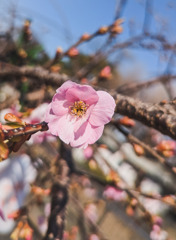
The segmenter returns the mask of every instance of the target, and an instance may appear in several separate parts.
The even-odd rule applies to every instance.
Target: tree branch
[[[125,96],[118,94],[117,94],[115,98],[116,100],[116,107],[115,112],[118,113],[122,114],[139,121],[149,127],[152,127],[160,132],[169,136],[174,139],[176,139],[176,100],[170,101],[172,102],[166,102],[168,103],[163,102],[156,104],[148,103],[144,103],[138,100]]]

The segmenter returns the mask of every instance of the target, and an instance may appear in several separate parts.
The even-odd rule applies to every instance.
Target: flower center
[[[70,111],[70,114],[74,116],[82,117],[86,113],[88,106],[87,104],[80,100],[81,101],[75,101],[75,103],[73,104],[74,105],[69,107]]]

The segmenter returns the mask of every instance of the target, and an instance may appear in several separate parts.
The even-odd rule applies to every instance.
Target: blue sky
[[[111,24],[114,18],[116,7],[118,0],[38,0],[1,0],[0,4],[1,14],[1,18],[6,19],[7,11],[15,4],[17,21],[16,20],[18,26],[22,25],[25,18],[28,18],[32,20],[32,28],[33,32],[42,43],[50,56],[53,56],[57,47],[60,46],[65,50],[79,38],[84,32],[92,33],[97,30],[100,26]],[[172,42],[176,41],[176,1],[160,0],[153,0],[153,16],[151,22],[151,29],[153,33],[159,32],[165,35]],[[130,56],[129,61],[124,62],[121,67],[122,69],[132,69],[138,66],[145,77],[154,76],[163,72],[166,66],[164,62],[158,57],[158,53],[151,53],[148,51],[132,50],[127,52]],[[124,25],[124,33],[119,37],[119,41],[122,41],[130,37],[129,25],[130,21],[134,23],[134,30],[133,35],[140,34],[143,25],[145,0],[129,0],[121,17],[125,20]],[[102,42],[102,38],[98,38],[88,44],[83,44],[80,50],[90,53],[94,51]],[[168,22],[169,24],[164,27],[162,24]]]

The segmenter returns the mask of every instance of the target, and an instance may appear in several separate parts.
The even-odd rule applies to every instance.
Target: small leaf
[[[24,125],[24,122],[18,117],[11,113],[7,113],[4,117],[5,120],[11,123],[17,123],[21,125]]]

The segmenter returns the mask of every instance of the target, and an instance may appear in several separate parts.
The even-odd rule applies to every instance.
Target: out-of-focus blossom
[[[95,234],[91,234],[89,240],[100,240],[100,238]]]
[[[13,232],[12,233],[10,237],[13,240],[18,240],[19,238],[21,239],[28,240],[32,240],[33,232],[32,228],[31,228],[27,222],[23,223],[21,220],[17,225],[17,226]]]
[[[34,124],[41,122],[44,120],[44,115],[45,117],[46,110],[49,104],[48,103],[44,103],[34,109],[30,115],[25,121],[29,123]],[[36,143],[41,143],[45,140],[50,141],[54,141],[55,139],[55,137],[51,135],[52,134],[47,131],[41,131],[43,132],[38,132],[32,135],[30,139],[27,143],[31,144]]]
[[[100,78],[109,79],[112,77],[111,69],[110,66],[107,66],[105,67],[100,71],[99,76]]]
[[[3,208],[3,213],[6,219],[4,223],[1,219],[0,229],[0,233],[2,234],[6,234],[10,232],[14,227],[15,223],[14,221],[15,215],[14,213],[12,217],[12,213],[18,209],[20,209],[23,204],[24,204],[24,200],[27,194],[29,193],[30,187],[29,183],[33,182],[36,176],[36,171],[32,165],[30,161],[30,159],[27,155],[23,154],[23,155],[15,157],[15,158],[8,159],[5,161],[1,162],[0,167],[0,192],[4,193],[0,195],[0,205],[2,210]],[[8,218],[7,216],[10,216],[10,214],[12,218]]]
[[[106,124],[110,121],[114,112],[115,106],[115,102],[113,98],[106,92],[102,91],[96,91],[90,86],[84,85],[80,85],[70,81],[66,81],[61,87],[57,89],[56,93],[53,98],[51,103],[49,104],[45,118],[45,120],[48,124],[49,129],[52,134],[60,137],[65,143],[69,144],[73,147],[79,147],[86,148],[88,144],[92,144],[98,140],[101,136],[103,132],[104,126]]]
[[[164,240],[168,239],[168,233],[160,228],[158,225],[153,225],[153,228],[151,232],[150,231],[150,236],[151,240]]]
[[[172,140],[164,140],[162,141],[155,147],[157,150],[163,152],[161,151],[171,150],[175,150],[176,148],[176,142]]]
[[[127,199],[127,193],[126,195],[125,191],[120,190],[110,186],[108,186],[103,193],[103,196],[108,199],[116,201],[123,201]]]
[[[163,220],[160,216],[156,215],[152,215],[152,223],[157,225],[161,226],[163,222]]]
[[[88,204],[87,204],[84,210],[85,215],[88,219],[94,223],[98,220],[98,216],[97,209],[96,205],[92,203]]]
[[[93,148],[90,146],[89,146],[83,150],[85,158],[88,159],[91,157],[92,157],[93,153]]]
[[[163,140],[154,148],[159,151],[166,157],[173,157],[176,153],[176,142],[172,140]]]

